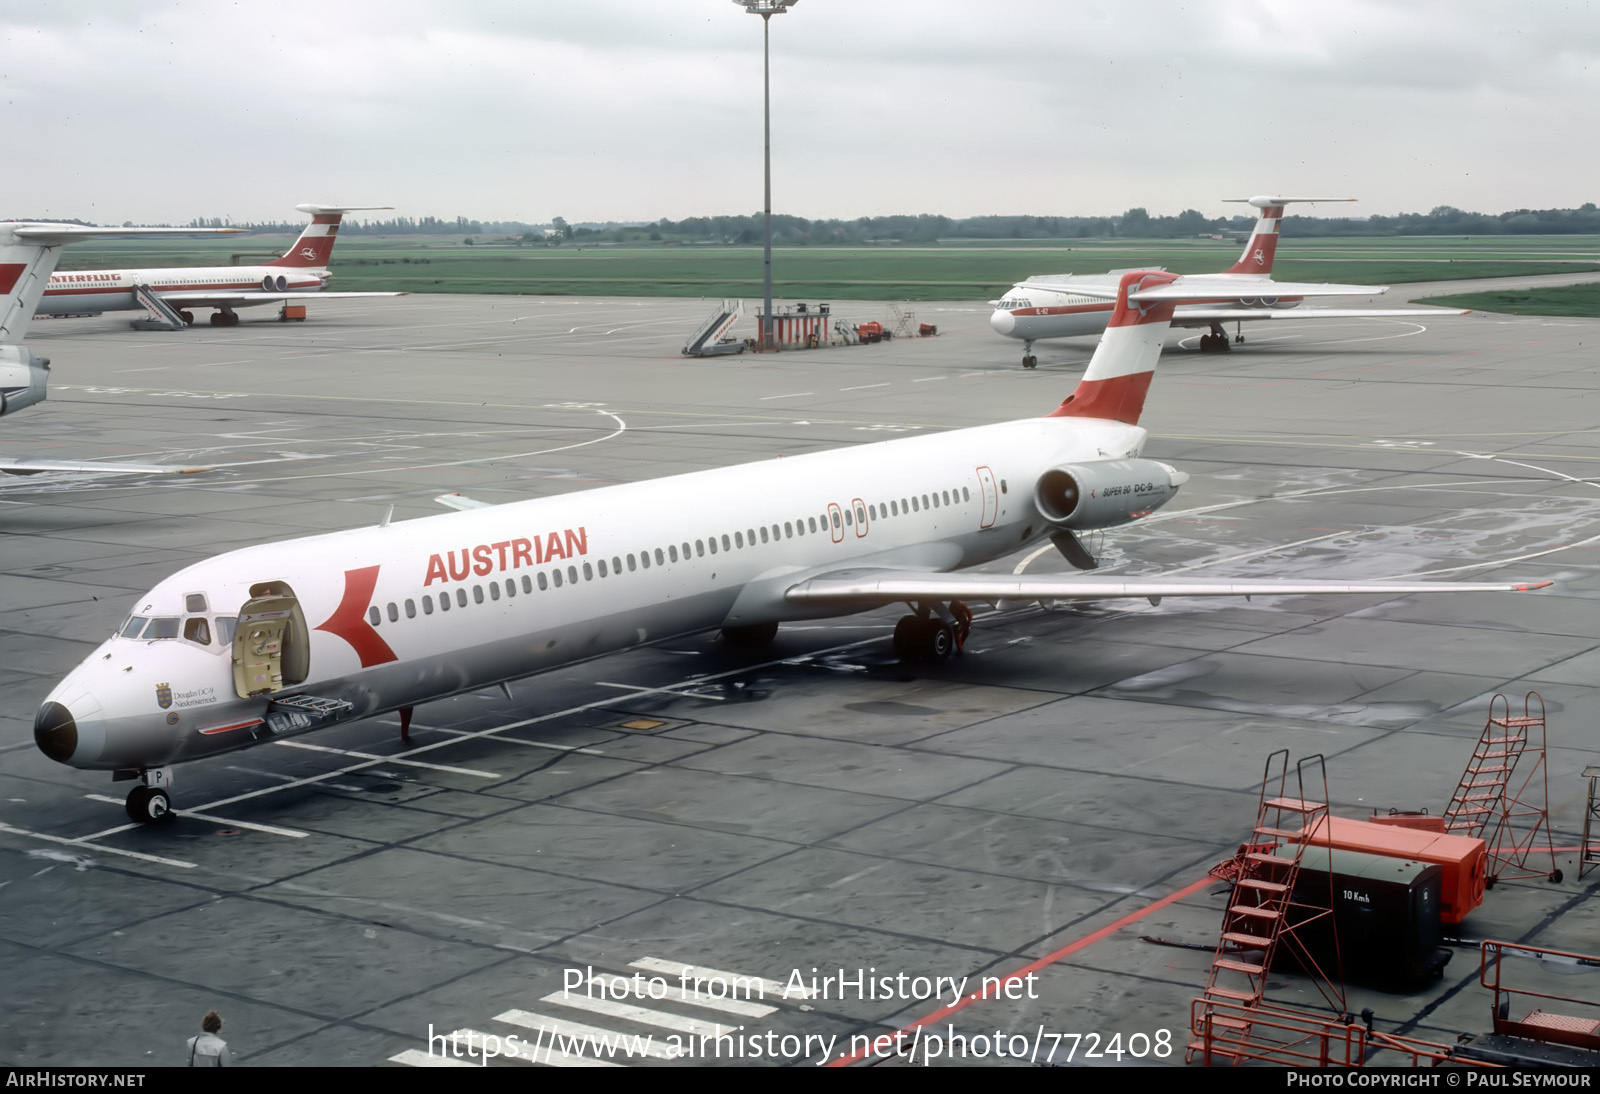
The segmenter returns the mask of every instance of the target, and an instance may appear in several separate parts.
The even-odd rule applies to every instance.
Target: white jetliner
[[[911,609],[895,629],[895,648],[903,657],[937,659],[951,653],[954,627],[972,618],[962,602],[1164,597],[1515,591],[1549,584],[1194,580],[959,572],[1051,539],[1080,570],[1095,566],[1073,532],[1124,525],[1164,505],[1188,477],[1166,463],[1140,457],[1148,434],[1137,423],[1176,302],[1229,292],[1211,279],[1147,271],[1123,276],[1112,321],[1076,391],[1046,416],[490,506],[450,496],[458,512],[235,550],[185,568],[137,599],[130,618],[47,696],[36,716],[36,743],[54,761],[142,780],[128,798],[128,814],[142,822],[168,815],[172,765],[335,723],[399,711],[404,733],[414,706],[639,644],[715,628],[741,644],[769,641],[783,621],[841,616],[904,601]]]
[[[21,342],[64,244],[89,239],[138,235],[235,234],[242,229],[97,228],[78,225],[40,222],[0,222],[0,417],[46,400],[50,361],[33,353]],[[53,471],[175,474],[207,470],[201,467],[0,457],[0,471],[18,473]]]
[[[1300,301],[1285,285],[1270,278],[1284,205],[1297,202],[1352,201],[1356,199],[1259,196],[1246,199],[1224,199],[1249,204],[1261,210],[1255,228],[1238,261],[1223,272],[1203,276],[1247,284],[1253,290],[1177,308],[1172,326],[1207,328],[1212,332],[1200,338],[1201,351],[1227,351],[1230,345],[1223,323],[1266,320],[1372,318],[1465,315],[1466,310],[1438,308],[1418,309],[1296,309]],[[1033,350],[1034,341],[1097,334],[1106,329],[1120,276],[1130,271],[1114,270],[1102,275],[1040,275],[1016,284],[994,306],[990,327],[1002,336],[1024,340],[1023,368],[1033,369],[1038,365]],[[1318,295],[1375,295],[1387,292],[1389,287],[1322,285]],[[1243,334],[1236,334],[1235,341],[1244,342]]]
[[[209,323],[227,327],[238,324],[237,308],[277,303],[296,304],[312,299],[399,296],[398,292],[323,292],[331,275],[326,267],[344,212],[393,208],[301,204],[295,208],[312,215],[312,221],[283,256],[265,265],[119,270],[90,270],[55,273],[49,280],[36,314],[52,316],[89,315],[121,310],[146,310],[156,318],[135,323],[173,329],[193,323],[195,309],[215,308]]]

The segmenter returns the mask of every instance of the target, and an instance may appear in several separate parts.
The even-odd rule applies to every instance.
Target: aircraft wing
[[[1171,300],[1192,301],[1199,297],[1215,296],[1221,299],[1237,299],[1243,297],[1271,296],[1279,299],[1310,296],[1371,296],[1386,293],[1390,286],[1354,285],[1288,282],[1223,275],[1183,277],[1171,283],[1129,293],[1129,300],[1138,302]]]
[[[1172,325],[1176,327],[1191,326],[1207,326],[1213,321],[1227,322],[1265,320],[1376,318],[1407,317],[1450,317],[1470,314],[1470,309],[1429,308],[1425,309],[1387,309],[1295,308],[1285,309],[1258,307],[1217,306],[1192,306],[1176,308]]]
[[[25,474],[52,472],[139,474],[191,474],[213,470],[209,467],[146,464],[104,461],[70,461],[30,458],[14,458],[0,457],[0,473]]]
[[[465,496],[457,492],[438,496],[432,499],[437,503],[449,508],[461,511],[491,507],[493,503],[485,502]]]
[[[1491,583],[1405,583],[1394,581],[1342,582],[1297,580],[1210,582],[1171,578],[1120,579],[1066,574],[920,573],[882,569],[840,570],[799,582],[785,591],[785,600],[810,603],[824,603],[858,608],[903,602],[964,600],[980,602],[1141,598],[1157,602],[1166,597],[1265,596],[1341,594],[1398,596],[1422,593],[1453,593],[1532,590],[1550,586],[1550,581]]]
[[[351,292],[299,291],[268,292],[264,290],[244,292],[209,292],[202,290],[184,290],[157,293],[160,299],[169,303],[199,307],[236,307],[280,301],[293,302],[348,298],[377,297],[395,297],[409,294],[405,292],[355,291]]]
[[[76,241],[99,238],[150,235],[168,236],[175,235],[240,234],[249,230],[238,228],[121,228],[97,227],[51,222],[6,222],[0,229],[21,240],[48,246],[57,246]]]

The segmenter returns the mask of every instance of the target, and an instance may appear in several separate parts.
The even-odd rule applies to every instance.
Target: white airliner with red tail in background
[[[57,272],[50,278],[36,313],[48,316],[91,315],[118,310],[145,310],[153,317],[135,324],[169,329],[193,324],[196,309],[215,309],[209,323],[227,327],[238,324],[237,308],[273,304],[302,304],[312,299],[393,296],[405,295],[397,292],[323,292],[331,277],[327,266],[344,213],[391,208],[302,204],[295,208],[312,215],[312,221],[282,256],[264,265]]]
[[[1300,298],[1270,277],[1285,204],[1356,200],[1295,197],[1260,196],[1225,200],[1250,204],[1260,210],[1256,225],[1238,260],[1226,270],[1203,276],[1240,282],[1240,294],[1177,307],[1172,323],[1174,327],[1205,328],[1211,332],[1198,340],[1201,351],[1226,351],[1231,347],[1224,324],[1273,320],[1464,316],[1466,310],[1441,308],[1377,309],[1299,309]],[[994,306],[989,325],[1000,335],[1024,341],[1022,367],[1036,368],[1033,346],[1037,340],[1096,335],[1105,330],[1113,309],[1114,290],[1125,270],[1114,270],[1104,274],[1035,276],[1016,284]],[[1321,285],[1319,295],[1376,295],[1389,291],[1386,286]],[[1235,334],[1235,341],[1244,342],[1242,334]]]
[[[59,257],[61,247],[67,243],[109,237],[165,235],[236,234],[240,229],[104,228],[62,223],[0,221],[0,416],[21,410],[46,400],[51,361],[32,353],[22,340]],[[27,474],[49,471],[168,474],[207,470],[200,468],[165,465],[0,457],[0,472]]]
[[[1273,581],[1196,582],[1185,577],[1124,579],[1089,575],[962,572],[1048,540],[1080,571],[1097,565],[1074,533],[1123,525],[1147,515],[1174,497],[1188,475],[1142,453],[1148,435],[1138,422],[1175,304],[1231,296],[1228,281],[1144,270],[1120,278],[1110,325],[1077,389],[1045,416],[491,506],[451,498],[464,511],[239,549],[184,568],[138,599],[122,625],[48,695],[35,717],[36,744],[55,761],[139,781],[127,801],[129,815],[143,822],[169,815],[172,765],[343,722],[398,711],[404,736],[415,706],[640,644],[717,628],[734,643],[769,642],[782,622],[840,616],[904,602],[893,645],[904,659],[942,660],[972,616],[965,603],[1163,597],[1516,591],[1548,584]]]

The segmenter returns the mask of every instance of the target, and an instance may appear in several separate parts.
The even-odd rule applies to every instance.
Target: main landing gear
[[[219,309],[211,316],[209,321],[211,326],[236,326],[240,324],[240,319],[236,312],[229,309]]]
[[[134,788],[128,796],[125,807],[128,817],[136,823],[147,824],[159,823],[171,820],[174,815],[169,791],[172,781],[170,769],[166,768],[143,769],[140,773],[141,785]]]
[[[729,645],[740,649],[757,650],[767,647],[774,641],[780,625],[774,621],[765,623],[722,627],[721,636]]]
[[[962,650],[970,630],[973,614],[962,601],[952,601],[947,608],[942,605],[917,605],[918,613],[904,616],[896,624],[892,646],[902,662],[939,662]]]
[[[1024,347],[1024,355],[1022,359],[1022,367],[1025,369],[1033,369],[1037,367],[1037,358],[1033,355],[1032,350],[1034,344],[1033,340],[1025,340]]]
[[[1230,340],[1222,324],[1214,321],[1210,324],[1212,333],[1202,336],[1199,341],[1200,352],[1227,352],[1230,348]],[[1234,342],[1241,343],[1245,341],[1241,331],[1232,338]]]

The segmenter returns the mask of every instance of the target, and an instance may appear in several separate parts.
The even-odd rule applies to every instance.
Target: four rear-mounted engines
[[[49,361],[30,353],[24,345],[0,345],[0,415],[25,408],[45,400]]]
[[[1144,459],[1122,459],[1086,462],[1054,468],[1041,475],[1035,489],[1035,503],[1045,518],[1058,527],[1075,530],[1088,530],[1118,526],[1144,516],[1165,504],[1188,479],[1188,475],[1162,462]]]

